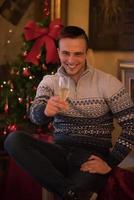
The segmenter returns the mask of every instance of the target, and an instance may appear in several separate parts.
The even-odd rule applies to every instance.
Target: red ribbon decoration
[[[51,22],[48,28],[43,28],[38,25],[33,21],[29,21],[25,27],[24,28],[24,34],[26,41],[35,40],[35,42],[31,50],[27,55],[25,58],[25,61],[30,62],[38,66],[39,62],[38,56],[40,55],[41,47],[45,46],[46,52],[46,63],[54,63],[58,62],[58,55],[55,43],[54,39],[55,40],[57,40],[60,32],[62,28],[62,24],[60,19],[55,19],[55,20]]]

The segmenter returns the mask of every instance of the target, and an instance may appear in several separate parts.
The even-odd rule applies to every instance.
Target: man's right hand
[[[60,100],[60,97],[58,96],[54,96],[50,98],[47,103],[46,107],[44,111],[44,114],[49,117],[53,117],[54,116],[63,110],[67,110],[68,108],[68,103],[65,101]]]

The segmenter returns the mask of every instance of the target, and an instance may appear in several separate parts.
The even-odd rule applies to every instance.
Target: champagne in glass
[[[67,98],[69,94],[69,78],[67,77],[61,77],[60,75],[59,80],[59,95],[61,100],[65,101]]]

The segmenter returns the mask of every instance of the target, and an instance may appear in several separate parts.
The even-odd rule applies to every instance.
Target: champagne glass
[[[69,94],[69,77],[64,77],[60,76],[59,79],[59,95],[61,100],[65,101],[67,98]]]

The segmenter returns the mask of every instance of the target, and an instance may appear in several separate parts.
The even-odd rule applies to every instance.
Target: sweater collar
[[[68,76],[68,75],[65,70],[63,66],[60,66],[60,67],[57,72],[59,76]],[[81,77],[88,73],[91,73],[93,69],[93,67],[88,64],[86,69],[81,75]]]

